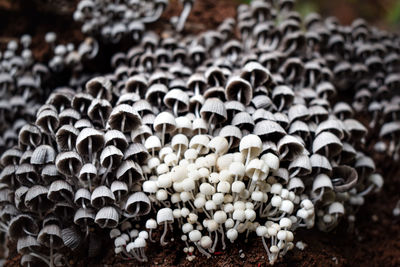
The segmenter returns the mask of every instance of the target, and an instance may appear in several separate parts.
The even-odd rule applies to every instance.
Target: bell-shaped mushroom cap
[[[140,100],[140,96],[138,94],[134,93],[124,93],[120,95],[116,104],[117,105],[125,104],[132,105],[136,102]]]
[[[156,132],[165,133],[170,133],[174,131],[176,127],[176,123],[175,118],[171,113],[167,112],[160,112],[162,113],[158,114],[154,121],[154,126],[153,124],[154,129]]]
[[[316,91],[319,97],[323,98],[327,98],[328,99],[332,97],[336,94],[336,90],[333,85],[329,82],[322,82],[318,84],[316,88]]]
[[[176,125],[175,133],[179,133],[189,136],[192,134],[192,122],[190,118],[186,116],[180,116],[175,119]]]
[[[205,102],[200,111],[201,115],[202,118],[206,121],[213,124],[218,124],[224,122],[227,118],[227,113],[224,104],[220,99],[216,98],[210,98],[205,101]]]
[[[128,143],[126,139],[126,137],[121,131],[117,130],[110,130],[106,132],[104,136],[105,142],[105,146],[113,145],[122,151],[124,151],[128,145]]]
[[[25,196],[25,206],[29,208],[32,211],[38,212],[39,211],[47,211],[52,205],[52,204],[47,198],[48,190],[46,187],[39,185],[34,185],[28,190]]]
[[[96,77],[89,80],[86,84],[86,92],[88,93],[95,98],[101,98],[109,100],[111,100],[112,96],[112,85],[110,81],[110,80],[105,77]]]
[[[322,188],[329,189],[333,189],[333,187],[330,177],[325,174],[320,174],[318,175],[317,175],[313,182],[312,191],[314,194],[318,195],[318,194]]]
[[[12,203],[13,198],[12,196],[12,192],[9,188],[5,187],[0,189],[0,204]]]
[[[91,194],[89,190],[85,188],[79,188],[75,193],[74,199],[74,203],[78,205],[84,207],[89,205],[91,200]]]
[[[47,195],[48,199],[53,200],[51,201],[57,202],[68,201],[66,202],[72,201],[74,194],[72,187],[72,186],[65,181],[63,180],[58,180],[53,182],[52,182],[48,190],[48,194]]]
[[[15,177],[16,169],[15,165],[9,165],[2,169],[2,170],[0,174],[0,182],[7,185],[12,186],[14,183],[15,185]]]
[[[347,103],[343,102],[339,102],[334,106],[333,111],[333,113],[339,118],[343,120],[348,118],[353,116],[353,111],[351,107]]]
[[[310,174],[312,170],[312,167],[310,159],[308,156],[303,154],[304,155],[299,155],[291,162],[290,163],[288,169],[290,172],[291,177],[298,176],[304,176]]]
[[[58,171],[63,174],[70,177],[75,175],[80,171],[82,164],[82,159],[79,154],[73,151],[68,151],[70,152],[63,152],[57,155],[56,160],[56,166]]]
[[[144,164],[150,156],[147,150],[143,144],[139,143],[132,143],[126,150],[124,153],[124,160],[132,160],[139,163],[140,164]]]
[[[245,111],[245,107],[241,102],[237,101],[226,101],[225,103],[224,101],[225,108],[227,112],[228,116],[228,118],[232,119],[232,117],[236,114],[240,112]]]
[[[85,163],[87,164],[83,165],[80,171],[79,176],[78,176],[81,181],[93,180],[97,175],[97,170],[96,166],[91,163]]]
[[[358,176],[357,171],[353,168],[349,166],[345,165],[339,165],[341,166],[334,167],[332,173],[332,181],[334,189],[337,192],[346,192],[356,186],[358,180]]]
[[[27,124],[23,126],[19,132],[19,142],[24,145],[29,146],[33,146],[35,147],[40,144],[42,136],[40,130],[36,125],[32,124]]]
[[[131,132],[131,138],[132,142],[135,142],[144,144],[144,141],[153,134],[151,129],[147,125],[143,125]]]
[[[53,147],[52,147],[48,145],[41,145],[37,147],[36,147],[32,154],[30,162],[33,165],[44,165],[50,163],[54,163],[55,158],[56,156],[56,152]]]
[[[153,135],[146,139],[145,144],[144,144],[146,148],[149,152],[152,151],[157,151],[161,149],[161,141],[157,136]]]
[[[69,227],[62,229],[61,233],[64,245],[72,250],[75,250],[80,244],[82,240],[82,236],[81,232],[79,228],[73,225],[69,226]]]
[[[329,205],[328,212],[331,215],[337,215],[341,216],[345,214],[345,210],[343,204],[339,202],[334,202]]]
[[[15,190],[14,199],[15,207],[19,209],[17,210],[22,210],[26,209],[24,201],[25,197],[26,194],[29,188],[25,186],[20,186],[19,188]]]
[[[19,165],[15,172],[16,177],[19,182],[24,185],[29,185],[30,187],[33,183],[33,185],[37,183],[39,179],[39,175],[37,173],[35,169],[31,164],[25,163],[20,165]]]
[[[272,98],[276,105],[283,108],[283,107],[288,106],[292,104],[294,99],[294,94],[292,89],[287,86],[283,85],[279,85],[274,88],[272,94]]]
[[[391,138],[393,137],[398,138],[398,137],[400,134],[400,121],[394,121],[392,122],[388,122],[383,125],[380,130],[379,136],[383,138],[393,139]]]
[[[257,109],[272,109],[270,108],[276,109],[276,108],[272,101],[268,96],[264,94],[260,94],[253,97],[251,101],[252,105]]]
[[[304,147],[302,143],[295,137],[290,135],[286,135],[281,139],[280,139],[277,145],[278,151],[280,155],[280,159],[290,161],[294,160],[297,156],[301,155],[304,151]]]
[[[59,120],[57,112],[53,110],[44,110],[37,115],[37,118],[35,124],[41,128],[45,133],[54,133],[54,132],[57,128],[59,124]]]
[[[21,157],[23,153],[17,148],[11,148],[7,150],[1,155],[1,157],[0,161],[2,166],[15,165],[19,162]]]
[[[323,173],[330,174],[332,170],[332,167],[329,161],[325,156],[318,154],[314,154],[310,156],[310,161],[312,169],[317,173],[321,172]]]
[[[108,123],[112,129],[116,129],[121,131],[122,132],[127,132],[131,131],[135,129],[141,125],[141,118],[137,111],[131,106],[130,106],[126,104],[122,104],[117,106],[112,110],[112,111],[109,117],[108,122]]]
[[[43,263],[40,259],[36,257],[31,255],[32,254],[23,254],[20,261],[21,266],[26,267],[32,266],[38,262]]]
[[[296,193],[296,194],[300,194],[304,191],[305,187],[305,186],[302,180],[296,177],[294,177],[290,179],[288,185],[287,184],[287,189]]]
[[[81,114],[77,111],[73,109],[69,108],[70,109],[65,109],[61,112],[59,114],[59,119],[60,125],[65,125],[70,124],[72,125],[81,118]]]
[[[49,248],[53,246],[53,249],[57,249],[63,247],[64,245],[61,234],[61,231],[58,225],[46,225],[46,226],[42,228],[37,237],[37,240],[40,244],[45,246]]]
[[[12,239],[16,240],[27,235],[35,235],[39,232],[39,228],[35,219],[29,215],[27,214],[19,214],[10,221],[9,226],[8,233]]]
[[[103,133],[93,128],[86,128],[82,130],[81,130],[76,141],[76,148],[78,152],[82,155],[87,155],[91,152],[92,153],[102,150],[103,147],[105,142]]]
[[[35,237],[28,235],[27,235],[20,238],[18,238],[17,247],[17,249],[18,253],[23,254],[29,254],[29,252],[36,251],[40,249],[40,245]]]
[[[97,224],[102,228],[114,228],[118,225],[119,219],[119,215],[117,210],[113,207],[109,206],[110,207],[104,207],[99,210],[96,215],[95,220],[96,224]]]
[[[61,150],[72,150],[75,146],[77,138],[79,134],[79,130],[74,127],[75,126],[69,125],[63,125],[63,126],[59,128],[56,134],[56,141]]]
[[[271,80],[271,76],[270,72],[259,63],[257,62],[253,61],[248,63],[243,67],[242,72],[240,76],[251,84],[253,88],[256,88],[264,84],[269,82]]]
[[[326,131],[332,133],[338,137],[339,139],[343,139],[344,137],[344,135],[342,125],[339,120],[335,119],[329,119],[319,123],[317,128],[315,132],[315,135],[319,135],[322,132]]]
[[[95,188],[91,195],[91,202],[92,206],[96,208],[100,208],[105,206],[108,205],[112,205],[115,201],[115,197],[112,192],[108,187],[104,186],[100,186],[96,188]]]
[[[300,120],[304,121],[308,118],[309,114],[309,112],[306,106],[301,104],[297,104],[290,107],[288,112],[288,116],[290,123],[292,123],[296,120]]]
[[[93,99],[91,104],[88,109],[88,115],[90,119],[94,122],[100,122],[101,124],[105,124],[106,120],[107,122],[109,116],[112,111],[112,107],[109,101],[108,101],[104,99]]]
[[[74,216],[74,223],[80,226],[85,227],[94,223],[95,216],[95,212],[94,210],[90,208],[86,209],[82,208],[79,208],[76,212]]]
[[[360,153],[357,157],[356,160],[355,164],[354,166],[359,173],[364,176],[367,176],[374,172],[376,167],[374,162],[371,158]]]
[[[281,139],[282,137],[286,135],[286,131],[276,122],[268,120],[262,120],[264,121],[260,121],[255,125],[253,133],[260,137],[263,140],[268,140],[277,141]]]
[[[172,89],[165,95],[164,100],[165,105],[173,111],[176,117],[178,113],[184,112],[188,110],[189,102],[189,98],[187,94],[183,91],[179,89]]]
[[[140,216],[145,215],[149,213],[151,209],[151,205],[150,200],[147,196],[147,195],[142,192],[136,192],[129,196],[129,197],[125,205],[125,209],[130,215],[135,216]]]
[[[341,153],[343,145],[337,136],[329,132],[322,132],[314,139],[312,147],[313,153],[323,154],[327,157],[330,158],[336,156]]]
[[[233,118],[231,122],[231,124],[241,129],[242,130],[247,130],[251,132],[253,130],[254,126],[254,122],[251,115],[249,113],[245,112],[239,112],[241,113],[237,113]]]
[[[354,119],[346,119],[344,122],[344,124],[346,128],[351,134],[351,136],[352,140],[357,141],[361,139],[366,136],[368,130],[367,129],[367,128],[358,121]]]
[[[158,209],[157,216],[157,224],[172,223],[174,220],[172,209],[168,208],[163,208],[159,210]]]
[[[240,142],[239,147],[239,151],[245,156],[250,155],[250,158],[256,157],[261,154],[262,148],[262,141],[257,135],[251,134],[248,135],[243,137]]]
[[[245,105],[249,105],[252,99],[253,93],[252,88],[250,83],[243,79],[239,77],[232,77],[227,83],[225,90],[226,99],[230,101],[237,101],[242,103]]]
[[[125,91],[129,93],[134,92],[140,95],[140,96],[144,96],[145,90],[147,89],[148,85],[147,81],[145,76],[141,74],[137,74],[129,78],[126,82]]]
[[[144,179],[142,171],[139,165],[131,160],[127,160],[122,162],[120,166],[117,170],[116,175],[117,179],[123,181],[129,185],[131,185],[136,182]]]
[[[207,154],[209,150],[208,144],[209,142],[210,141],[208,136],[206,135],[196,135],[192,137],[189,143],[189,147],[193,149],[197,150],[198,154],[203,155],[203,154]]]
[[[288,133],[292,135],[298,135],[304,138],[304,136],[308,136],[310,132],[309,129],[308,125],[305,122],[297,120],[290,124],[290,129],[289,127]]]
[[[165,96],[168,92],[168,89],[166,85],[160,83],[156,83],[152,85],[151,85],[146,92],[145,99],[150,103],[153,105],[157,105],[161,104],[162,101]]]
[[[78,111],[82,114],[86,114],[91,103],[93,99],[93,98],[90,94],[84,93],[78,93],[73,96],[72,103],[71,102],[72,108],[73,108],[77,111]]]
[[[220,136],[226,138],[228,141],[229,148],[234,148],[238,146],[242,137],[242,133],[238,127],[231,125],[226,125],[220,130],[219,135]]]
[[[278,112],[274,113],[275,122],[279,123],[285,130],[288,127],[289,123],[289,119],[286,114],[285,114],[281,112]]]
[[[111,185],[111,190],[116,198],[117,201],[120,201],[122,197],[126,195],[127,194],[129,190],[127,185],[125,182],[119,181],[115,180],[117,181],[113,181]]]
[[[124,155],[123,154],[118,148],[112,145],[105,147],[102,151],[100,157],[100,162],[103,167],[108,168],[110,165],[112,169],[118,167]]]
[[[93,125],[91,121],[87,119],[81,119],[77,121],[74,125],[75,128],[79,130],[81,130],[85,128],[93,128]]]

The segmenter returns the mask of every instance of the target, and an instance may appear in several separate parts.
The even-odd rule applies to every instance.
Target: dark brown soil
[[[400,219],[393,216],[392,211],[397,201],[400,197],[398,190],[400,186],[400,168],[398,163],[394,164],[385,156],[376,154],[370,148],[371,154],[376,162],[377,168],[384,177],[385,183],[381,193],[367,198],[366,203],[358,212],[354,230],[351,234],[347,231],[348,227],[344,222],[332,233],[322,233],[315,229],[310,231],[296,231],[295,241],[302,241],[308,245],[303,252],[295,248],[275,265],[280,266],[400,266]],[[49,54],[49,47],[43,42],[44,34],[48,31],[55,31],[60,37],[61,42],[72,42],[77,43],[84,39],[79,30],[79,25],[75,24],[71,19],[74,1],[62,0],[57,1],[33,0],[0,0],[0,45],[4,45],[8,40],[20,37],[24,32],[34,35],[33,49],[36,56],[41,59],[45,59]],[[218,252],[212,258],[207,259],[199,255],[193,262],[186,261],[181,242],[171,242],[165,247],[155,244],[148,247],[146,253],[149,259],[148,265],[173,266],[267,266],[266,254],[259,238],[253,236],[248,243],[242,241],[229,245],[227,250]],[[227,17],[234,16],[238,2],[231,0],[198,0],[187,22],[187,31],[196,33],[209,28],[214,28]],[[138,262],[134,260],[124,261],[114,256],[112,244],[105,244],[103,256],[96,259],[89,259],[75,254],[70,256],[70,264],[76,266],[137,266]],[[182,7],[177,0],[171,0],[170,6],[160,21],[151,26],[151,29],[159,32],[171,16],[177,15]],[[19,266],[20,257],[15,253],[15,244],[10,244],[10,256],[5,266]],[[54,2],[67,3],[62,10],[51,8]],[[98,61],[108,66],[109,58],[106,52]]]

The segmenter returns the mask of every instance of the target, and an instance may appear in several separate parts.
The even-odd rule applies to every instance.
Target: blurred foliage
[[[360,17],[364,18],[369,22],[380,27],[387,28],[398,31],[400,30],[400,0],[336,0],[332,1],[316,0],[296,0],[296,9],[303,17],[311,12],[317,12],[325,16],[336,16],[343,24],[350,24],[355,18]],[[250,3],[252,0],[238,0],[242,3]]]

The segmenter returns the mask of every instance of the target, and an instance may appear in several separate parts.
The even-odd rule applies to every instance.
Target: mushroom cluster
[[[136,217],[146,214],[150,211],[150,200],[141,190],[140,183],[143,178],[141,166],[146,160],[148,155],[146,149],[138,143],[131,143],[130,132],[141,127],[141,117],[131,105],[117,102],[111,83],[103,77],[97,77],[89,81],[84,92],[78,93],[68,88],[59,88],[52,93],[45,104],[37,111],[35,123],[23,125],[19,133],[18,146],[7,150],[1,157],[1,164],[3,168],[1,175],[2,191],[2,203],[7,202],[2,212],[5,221],[3,226],[13,240],[18,241],[18,251],[30,258],[39,258],[53,266],[55,259],[54,251],[65,246],[75,250],[81,242],[88,241],[92,225],[102,228],[113,228],[128,218]],[[45,255],[42,247],[50,248],[50,255]]]
[[[100,36],[105,42],[118,43],[123,38],[127,36],[136,43],[140,42],[146,30],[146,24],[152,23],[157,21],[168,6],[168,0],[156,0],[144,1],[136,0],[116,1],[94,0],[81,0],[78,4],[74,16],[75,21],[83,23],[81,29],[84,34],[91,36]],[[175,27],[178,31],[181,31],[190,12],[193,5],[194,0],[182,0],[184,7],[180,16],[173,19]]]
[[[5,50],[0,52],[0,149],[0,153],[18,143],[18,132],[24,125],[33,120],[37,110],[42,102],[42,99],[46,94],[49,89],[46,79],[48,78],[50,72],[47,66],[34,60],[30,46],[33,39],[28,35],[24,35],[18,41],[14,40],[8,42]]]
[[[76,50],[73,44],[57,45],[55,33],[46,34],[46,41],[53,47],[54,55],[46,67],[28,60],[30,37],[20,38],[24,49],[20,57],[15,56],[19,44],[10,42],[2,58],[0,114],[7,123],[1,130],[6,149],[0,159],[0,228],[16,241],[18,252],[22,254],[21,265],[27,265],[40,260],[51,266],[67,264],[61,252],[63,248],[87,247],[90,255],[99,248],[98,234],[106,229],[118,255],[127,259],[135,258],[141,262],[147,261],[145,250],[154,241],[156,228],[161,232],[159,243],[166,245],[172,229],[185,245],[188,260],[194,260],[194,249],[210,258],[217,248],[224,248],[242,234],[245,239],[260,237],[271,265],[292,248],[295,230],[300,227],[311,228],[316,224],[323,231],[333,230],[344,216],[353,227],[356,213],[366,195],[380,190],[384,180],[375,171],[375,164],[366,152],[367,127],[356,116],[379,100],[380,108],[374,109],[370,127],[383,123],[380,136],[391,138],[390,153],[398,152],[399,130],[399,97],[389,98],[398,86],[398,37],[368,26],[361,19],[348,26],[340,26],[333,17],[322,20],[318,14],[310,14],[303,20],[293,9],[294,1],[255,1],[238,7],[237,17],[224,20],[217,29],[194,35],[179,34],[193,4],[192,0],[185,1],[181,16],[171,20],[175,27],[160,34],[145,29],[143,24],[158,20],[168,1],[119,1],[81,0],[73,17],[84,22],[82,32],[92,34]],[[113,72],[89,79],[82,63],[101,53],[101,41],[94,38],[100,34],[105,41],[117,42],[128,33],[133,35],[133,45],[129,51],[121,51],[117,45],[110,63]],[[45,76],[53,76],[66,68],[71,71],[67,84],[52,91],[41,84]],[[13,107],[15,91],[21,96],[20,104]],[[348,104],[345,96],[349,94],[355,102]],[[36,104],[42,98],[47,99],[42,106]]]

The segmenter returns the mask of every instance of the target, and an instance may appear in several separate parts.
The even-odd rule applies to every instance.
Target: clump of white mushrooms
[[[54,54],[49,62],[32,64],[29,36],[21,38],[23,50],[18,57],[16,42],[10,42],[2,55],[0,81],[0,114],[6,123],[1,129],[4,151],[0,159],[0,229],[16,242],[24,267],[39,261],[52,266],[68,265],[62,250],[84,248],[91,257],[100,250],[99,235],[106,229],[117,256],[147,262],[146,250],[154,241],[166,246],[174,239],[184,243],[188,261],[195,260],[195,254],[211,258],[216,250],[223,249],[240,238],[247,240],[259,237],[271,265],[294,247],[296,228],[303,227],[308,229],[316,225],[323,231],[333,230],[343,218],[347,218],[351,227],[355,227],[356,212],[364,203],[365,196],[381,189],[383,181],[366,149],[368,127],[382,126],[379,134],[389,142],[378,141],[374,149],[387,150],[396,159],[399,149],[399,97],[390,98],[399,82],[399,37],[369,26],[362,20],[357,20],[350,26],[342,26],[332,17],[324,20],[317,14],[310,14],[304,20],[293,9],[294,1],[255,1],[238,7],[237,19],[228,18],[216,29],[196,35],[179,34],[195,1],[183,1],[183,13],[172,21],[175,29],[158,34],[145,29],[144,24],[157,21],[169,1],[119,1],[81,0],[73,17],[83,22],[82,31],[90,36],[76,48],[73,44],[57,44],[54,32],[45,36]],[[121,51],[115,44],[110,64],[113,71],[95,76],[85,71],[84,63],[103,53],[100,48],[103,41],[118,43],[127,34],[132,35],[134,44],[129,51]],[[54,77],[66,71],[70,72],[66,83],[52,90],[42,82],[44,76]],[[366,126],[356,119],[366,107],[373,117]],[[42,106],[31,100],[36,93],[46,99]],[[354,103],[347,103],[341,94],[350,94]],[[16,100],[12,96],[15,89],[21,97]]]

